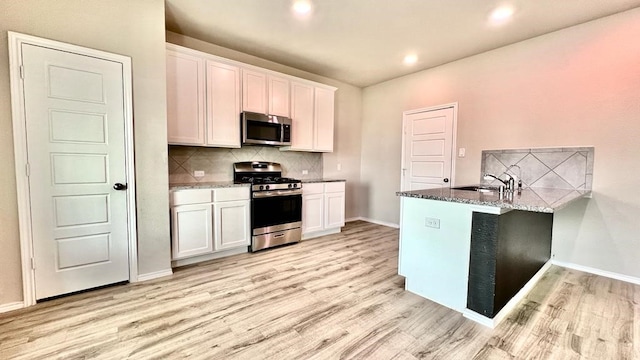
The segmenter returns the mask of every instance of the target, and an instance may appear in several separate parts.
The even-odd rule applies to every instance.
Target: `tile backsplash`
[[[169,146],[169,184],[219,181],[233,181],[233,163],[247,161],[265,161],[281,163],[283,170],[283,176],[301,179],[312,179],[323,178],[322,153],[294,152],[281,152],[277,147],[263,146],[247,146],[237,149],[181,146]],[[194,177],[194,171],[204,171],[205,175],[201,177]],[[309,174],[303,174],[303,170],[307,170]]]
[[[507,173],[523,181],[523,187],[550,188],[555,188],[581,190],[591,190],[593,178],[594,147],[563,147],[558,148],[509,149],[505,150],[488,150],[482,151],[481,170],[481,183],[499,185],[496,180],[484,180],[482,174],[489,173],[504,179],[504,174]]]

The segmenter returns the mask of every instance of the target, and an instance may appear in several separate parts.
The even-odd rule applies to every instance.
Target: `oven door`
[[[253,198],[251,207],[252,229],[253,235],[259,235],[268,233],[278,231],[301,227],[302,211],[302,196],[300,192],[296,191],[291,195],[281,195],[260,197],[259,193],[255,193]]]

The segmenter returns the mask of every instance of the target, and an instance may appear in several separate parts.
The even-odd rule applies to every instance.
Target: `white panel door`
[[[402,191],[426,189],[451,185],[453,133],[454,109],[451,108],[426,111],[405,115],[404,122],[402,184]]]
[[[128,280],[129,272],[126,191],[115,191],[114,183],[126,183],[123,68],[121,63],[31,45],[22,44],[27,147],[30,172],[29,178],[36,299],[40,299]]]
[[[234,66],[211,61],[207,61],[206,75],[207,81],[207,144],[222,147],[241,148],[240,133],[240,69]]]
[[[250,231],[250,200],[235,201],[219,202],[214,203],[214,237],[215,251],[219,251],[229,249],[246,246],[250,245],[251,238]]]
[[[315,140],[314,149],[318,151],[329,152],[333,152],[334,130],[334,91],[332,90],[316,87],[315,90],[315,107],[314,111],[315,115]]]
[[[291,148],[295,150],[313,150],[314,120],[314,87],[308,84],[293,82],[291,84],[291,107],[292,129]]]
[[[168,49],[167,54],[167,118],[168,144],[182,144],[203,145],[205,141],[205,83],[204,79],[205,61],[201,58],[190,54],[186,54]]]

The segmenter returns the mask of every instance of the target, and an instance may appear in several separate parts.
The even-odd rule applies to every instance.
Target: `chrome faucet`
[[[518,170],[518,177],[517,175],[518,183],[518,193],[520,194],[522,190],[522,170],[519,165],[513,164],[508,167],[507,172],[511,170],[512,168],[516,167]]]
[[[515,180],[514,179],[510,174],[506,173],[505,174],[508,178],[507,180],[503,180],[493,174],[485,173],[482,177],[486,180],[494,179],[497,180],[501,182],[505,185],[507,191],[509,192],[513,192],[515,184]]]

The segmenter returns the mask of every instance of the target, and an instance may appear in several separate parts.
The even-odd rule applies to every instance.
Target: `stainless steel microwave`
[[[291,119],[286,117],[249,112],[242,112],[241,117],[242,144],[255,144],[279,146],[291,145]]]

